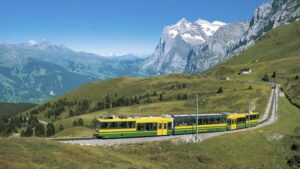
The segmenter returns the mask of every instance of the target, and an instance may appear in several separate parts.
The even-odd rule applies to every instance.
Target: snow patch
[[[173,36],[173,38],[177,36],[178,32],[179,31],[174,30],[170,30],[168,33],[172,38]]]
[[[38,44],[39,43],[35,40],[29,40],[28,43],[30,46],[34,46]]]
[[[49,94],[52,96],[55,96],[56,95],[53,90],[52,91],[51,89]]]

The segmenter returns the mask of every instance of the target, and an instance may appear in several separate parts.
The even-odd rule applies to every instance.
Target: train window
[[[137,130],[143,130],[144,132],[145,128],[145,124],[143,123],[138,123],[137,126]]]
[[[158,123],[158,129],[162,129],[162,124],[160,123]]]
[[[227,125],[231,125],[231,120],[227,120]]]
[[[237,120],[237,124],[241,124],[246,122],[244,121],[247,119],[243,118],[238,118]]]
[[[146,123],[145,126],[147,127],[145,127],[147,131],[151,131],[152,129],[152,125],[153,127],[152,123]]]
[[[157,123],[153,123],[153,130],[157,130]]]
[[[169,130],[172,129],[172,123],[170,122],[168,122],[168,128]]]
[[[135,128],[135,122],[127,122],[127,124],[126,128]]]
[[[167,129],[167,125],[168,124],[164,123],[164,129]]]
[[[108,127],[108,123],[104,122],[101,122],[100,124],[100,128],[103,129],[109,128]],[[98,122],[98,124],[99,124],[99,123]]]

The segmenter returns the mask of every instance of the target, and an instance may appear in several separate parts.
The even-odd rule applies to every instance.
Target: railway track
[[[90,146],[107,146],[125,144],[131,144],[149,142],[155,141],[176,140],[180,140],[186,142],[190,142],[195,141],[195,137],[192,133],[188,135],[176,135],[166,136],[150,137],[132,138],[110,139],[96,139],[92,137],[76,138],[49,138],[49,140],[53,140],[58,141],[63,143],[67,143],[83,145]],[[200,141],[217,136],[223,135],[225,134],[241,132],[256,129],[264,126],[269,125],[275,122],[277,118],[276,113],[277,113],[279,92],[278,85],[275,85],[277,86],[273,89],[272,89],[268,104],[264,113],[264,114],[261,119],[261,122],[255,127],[248,128],[230,131],[221,132],[207,133],[200,133],[199,135]]]

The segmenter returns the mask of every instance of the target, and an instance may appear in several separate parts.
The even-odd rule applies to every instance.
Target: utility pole
[[[250,128],[250,114],[252,111],[252,106],[251,108],[252,105],[250,101],[249,103],[249,107],[248,110],[249,108],[248,113],[248,128]]]
[[[195,139],[197,143],[198,141],[198,93],[196,96],[196,138]]]

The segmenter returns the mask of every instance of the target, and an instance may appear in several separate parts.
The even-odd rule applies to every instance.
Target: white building
[[[250,68],[244,68],[242,69],[241,70],[241,74],[248,75],[246,74],[251,74],[252,73],[252,69]]]

